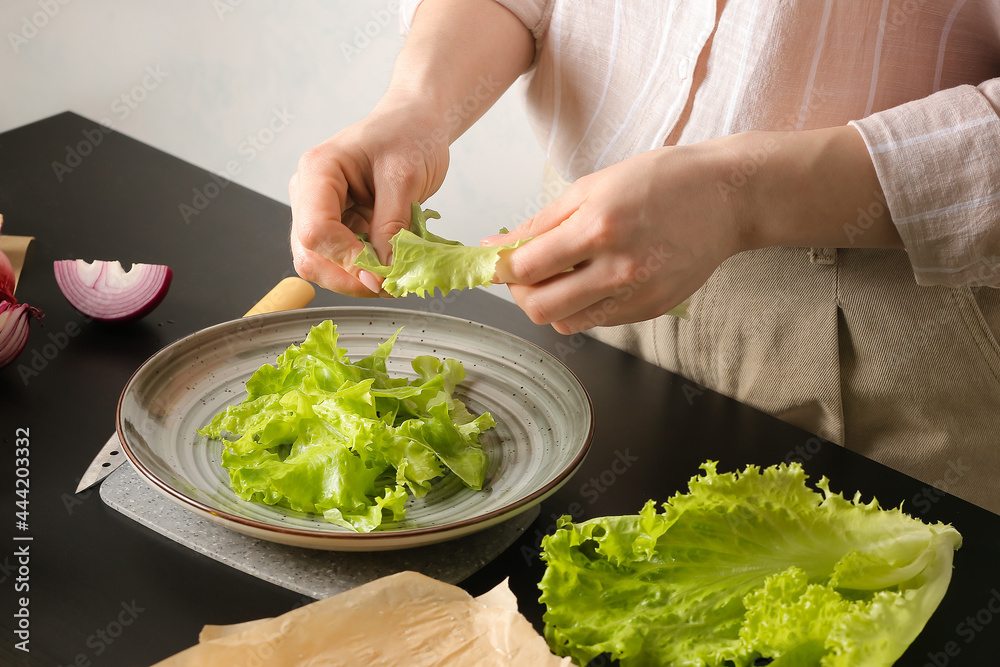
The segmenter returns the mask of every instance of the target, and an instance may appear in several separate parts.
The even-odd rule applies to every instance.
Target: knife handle
[[[263,297],[246,313],[244,317],[265,313],[282,311],[302,308],[309,304],[316,294],[312,285],[302,278],[291,276],[283,279]]]

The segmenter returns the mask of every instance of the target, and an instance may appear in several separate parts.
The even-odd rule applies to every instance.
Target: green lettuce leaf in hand
[[[658,509],[652,500],[637,515],[599,518],[575,524],[564,516],[555,533],[543,539],[544,574],[541,585],[546,637],[554,651],[584,665],[606,651],[623,665],[748,666],[760,658],[772,658],[771,666],[873,667],[893,665],[920,632],[944,596],[950,581],[954,551],[961,546],[961,535],[949,524],[926,524],[896,509],[884,510],[874,500],[867,504],[832,493],[825,477],[811,490],[799,463],[761,469],[753,465],[738,473],[719,474],[713,461],[701,465],[704,474],[691,479],[687,493],[673,496]]]
[[[412,293],[424,298],[436,288],[444,295],[451,291],[491,285],[500,252],[523,245],[528,240],[519,240],[510,244],[482,247],[471,247],[433,234],[427,228],[427,219],[441,217],[436,211],[421,208],[418,203],[412,203],[410,230],[402,230],[391,237],[392,259],[390,267],[382,265],[364,233],[357,236],[366,246],[354,261],[355,265],[383,277],[382,289],[396,298]]]
[[[320,515],[326,520],[361,533],[377,529],[387,513],[395,522],[404,519],[407,498],[425,496],[435,480],[450,470],[470,488],[482,489],[489,459],[479,443],[479,435],[495,425],[489,413],[474,417],[454,392],[466,374],[458,360],[421,356],[412,361],[415,379],[389,377],[386,363],[399,331],[364,359],[353,363],[338,342],[336,326],[328,320],[312,328],[301,345],[290,345],[273,364],[262,365],[246,383],[247,398],[216,415],[198,434],[224,441],[222,464],[228,471],[232,487],[240,498]]]

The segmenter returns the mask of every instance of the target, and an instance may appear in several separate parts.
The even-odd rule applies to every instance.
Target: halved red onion
[[[5,300],[0,302],[0,367],[5,366],[16,358],[23,349],[27,341],[29,333],[29,322],[32,317],[40,319],[41,315],[37,308],[24,304],[17,305]]]
[[[151,312],[166,296],[172,279],[172,270],[164,265],[134,263],[127,273],[118,261],[59,260],[54,262],[54,271],[57,284],[69,303],[80,312],[97,320],[111,322],[137,319]]]

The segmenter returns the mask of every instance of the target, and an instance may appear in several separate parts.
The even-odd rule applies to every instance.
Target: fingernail
[[[359,271],[359,280],[370,290],[375,294],[380,294],[381,288],[378,279],[374,274],[365,270]]]
[[[504,234],[496,234],[483,238],[479,243],[484,246],[493,245],[497,243],[504,238]]]

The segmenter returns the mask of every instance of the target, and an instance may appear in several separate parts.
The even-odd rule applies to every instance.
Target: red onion
[[[0,304],[0,367],[5,366],[16,358],[23,349],[27,341],[29,332],[29,322],[32,317],[40,318],[41,314],[37,309],[26,304],[16,305],[4,299]]]
[[[57,284],[69,303],[82,313],[100,321],[112,322],[137,319],[151,312],[164,298],[169,288],[172,277],[172,270],[165,265],[135,264],[126,272],[118,261],[59,260],[54,262],[54,271]]]

